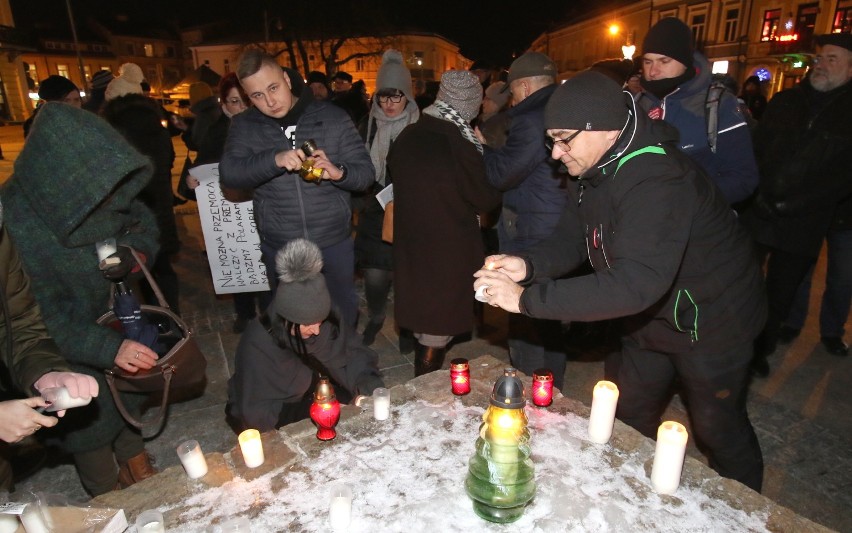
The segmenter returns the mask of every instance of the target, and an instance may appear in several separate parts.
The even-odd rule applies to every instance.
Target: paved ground
[[[852,398],[852,365],[850,359],[831,356],[821,348],[816,318],[817,298],[811,300],[811,315],[801,336],[792,345],[781,347],[771,358],[773,371],[768,379],[753,382],[748,406],[762,446],[766,464],[764,494],[800,514],[839,531],[852,532]],[[233,366],[233,354],[239,338],[230,331],[233,319],[231,299],[214,295],[202,249],[197,214],[192,203],[176,209],[183,247],[176,264],[182,283],[181,306],[208,359],[208,387],[202,397],[173,404],[167,425],[158,435],[149,435],[148,447],[162,467],[179,463],[174,451],[175,445],[188,438],[198,439],[205,451],[227,451],[236,444],[236,438],[224,422],[225,385]],[[606,351],[607,342],[580,338],[568,344],[569,361],[563,394],[590,404],[591,388],[603,375],[602,358]],[[475,357],[486,353],[507,361],[505,342],[505,314],[486,308],[485,327],[471,339],[454,345],[449,357]],[[73,499],[84,500],[86,496],[68,459],[55,453],[51,466],[18,484],[20,489],[64,494]],[[375,345],[386,384],[397,385],[414,376],[411,356],[399,355],[395,327],[389,320]],[[6,160],[0,162],[0,181],[4,181],[12,171],[11,159],[21,150],[20,127],[1,127],[0,140]],[[674,398],[666,416],[689,421],[678,398]],[[814,284],[816,296],[820,295],[824,282],[820,275]],[[690,453],[697,457],[701,455],[691,442]],[[816,271],[825,272],[823,263]]]

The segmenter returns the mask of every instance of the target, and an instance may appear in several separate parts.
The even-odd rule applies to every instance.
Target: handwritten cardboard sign
[[[219,183],[218,163],[214,163],[191,168],[190,173],[199,180],[200,184],[196,191],[197,200],[202,229],[215,290],[216,294],[265,291],[270,289],[264,264],[261,260],[260,241],[253,215],[253,205],[251,201],[236,203],[224,199]]]

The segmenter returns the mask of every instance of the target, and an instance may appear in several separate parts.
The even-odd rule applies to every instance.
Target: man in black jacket
[[[354,248],[351,236],[350,191],[366,190],[374,180],[374,168],[363,141],[346,113],[331,103],[313,101],[311,91],[305,90],[297,97],[291,89],[291,80],[272,57],[250,49],[241,56],[237,71],[241,84],[254,106],[233,118],[219,169],[221,182],[226,187],[254,190],[254,215],[258,225],[263,259],[268,272],[274,272],[274,254],[288,242],[296,238],[305,238],[317,244],[323,252],[324,273],[332,299],[352,328],[357,322],[358,299],[354,288]],[[321,172],[320,178],[313,183],[303,180],[298,173],[306,159],[313,160],[313,167]],[[300,147],[309,139],[315,141],[317,149],[309,159]],[[274,276],[269,276],[274,292]]]
[[[676,148],[677,134],[670,125],[637,115],[633,101],[614,81],[597,71],[578,74],[555,91],[545,110],[545,126],[553,144],[552,154],[578,179],[574,205],[566,209],[553,236],[519,256],[490,256],[494,269],[477,271],[475,288],[486,285],[489,304],[537,318],[586,321],[621,318],[623,358],[618,377],[620,394],[617,417],[653,439],[675,377],[679,377],[696,437],[709,451],[710,465],[723,476],[735,479],[758,491],[761,487],[763,466],[760,448],[745,408],[748,373],[753,341],[765,321],[766,307],[759,270],[754,261],[750,240],[720,191],[700,168]],[[549,282],[580,265],[587,260],[595,270],[592,274]]]
[[[512,92],[512,107],[508,112],[511,122],[506,142],[502,147],[488,147],[481,133],[476,134],[483,144],[487,178],[490,184],[503,192],[503,205],[498,227],[500,253],[510,254],[522,252],[538,242],[550,236],[569,200],[564,175],[560,175],[545,146],[544,119],[545,105],[555,89],[556,66],[545,54],[530,51],[517,58],[509,69],[508,82],[504,89]],[[538,368],[547,368],[554,373],[554,386],[562,390],[567,359],[562,344],[562,327],[560,321],[531,319],[523,315],[509,315],[509,342],[511,363],[529,376]]]
[[[852,167],[849,163],[852,140],[850,125],[852,118],[852,34],[817,35],[816,63],[808,76],[799,86],[777,93],[767,106],[755,136],[755,150],[761,177],[758,194],[750,209],[745,212],[742,219],[760,246],[761,258],[768,256],[766,283],[769,306],[769,317],[756,354],[754,369],[757,375],[767,376],[769,367],[766,357],[774,352],[782,323],[788,317],[799,286],[818,256],[824,239],[828,236],[828,254],[827,295],[821,315],[821,338],[826,350],[835,355],[846,355],[848,349],[842,338],[852,296],[852,230],[852,199]]]

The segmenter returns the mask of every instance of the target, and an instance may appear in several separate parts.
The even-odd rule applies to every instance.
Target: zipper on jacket
[[[585,186],[581,178],[578,181],[578,206],[580,206],[582,202]]]
[[[293,176],[296,186],[303,229],[303,236],[305,239],[309,239],[307,223],[302,189],[301,177],[296,172]],[[287,137],[283,127],[281,127],[282,134],[289,143],[291,141]],[[293,141],[295,143],[295,136]]]

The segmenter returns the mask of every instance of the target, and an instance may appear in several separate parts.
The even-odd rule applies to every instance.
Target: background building
[[[635,46],[635,55],[640,54],[642,42],[650,27],[661,18],[670,16],[679,18],[692,28],[696,47],[706,55],[713,65],[714,72],[728,73],[741,84],[748,76],[757,75],[765,82],[770,95],[781,89],[791,87],[800,81],[812,63],[813,51],[813,35],[835,32],[851,32],[852,0],[828,0],[798,2],[789,0],[713,0],[702,2],[683,0],[641,0],[603,11],[596,11],[581,19],[544,33],[532,42],[531,49],[546,53],[557,63],[560,78],[564,79],[602,59],[622,56],[622,47]]]

